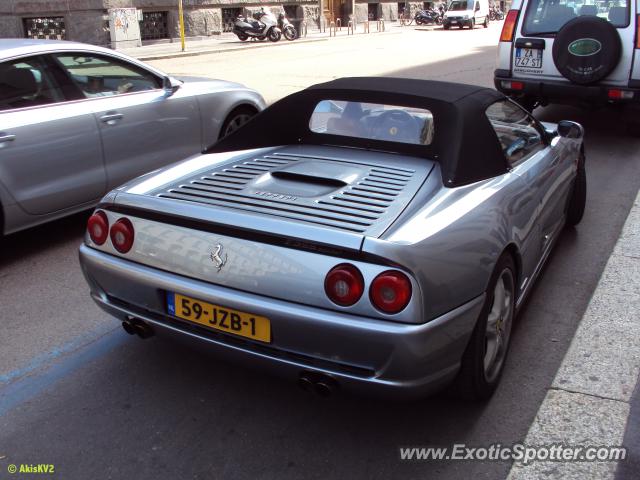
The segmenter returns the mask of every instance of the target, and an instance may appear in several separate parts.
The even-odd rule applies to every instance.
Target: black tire
[[[488,284],[485,301],[466,349],[462,358],[460,370],[453,386],[453,391],[456,396],[469,400],[481,401],[489,399],[496,389],[502,374],[506,357],[508,352],[511,329],[515,315],[516,277],[516,270],[514,261],[511,255],[505,252],[499,259]],[[497,333],[504,326],[506,337],[500,348],[496,347],[496,364],[488,373],[485,365],[486,357],[489,353],[488,332],[493,330],[493,326],[488,323],[490,316],[495,318],[497,309],[501,311],[503,306],[509,317],[505,322],[499,314],[495,329]],[[497,288],[499,282],[510,290],[510,295],[503,297],[502,305],[494,305]],[[496,339],[501,334],[496,333]]]
[[[283,35],[286,40],[291,41],[295,40],[297,37],[297,33],[296,29],[292,26],[289,26],[284,29]]]
[[[475,27],[475,18],[473,18],[470,20],[469,27],[472,31]]]
[[[526,96],[514,98],[513,99],[529,112],[533,112],[533,111],[539,104],[538,100],[534,97]]]
[[[246,105],[238,107],[231,111],[225,120],[220,130],[219,139],[223,138],[232,133],[246,123],[250,119],[257,114],[257,111],[252,107]]]
[[[273,28],[268,32],[267,36],[268,40],[272,42],[278,42],[281,38],[283,33]]]
[[[443,27],[444,30],[448,30],[450,29],[450,25],[448,24],[444,24]]]
[[[239,40],[244,42],[245,41],[249,39],[248,35],[242,33],[238,33],[236,34]]]
[[[463,29],[464,28],[464,24],[462,23],[459,24],[459,29]]]
[[[568,226],[575,226],[580,223],[583,217],[586,205],[586,194],[587,188],[586,179],[585,156],[583,151],[582,151],[579,159],[577,172],[572,191],[567,208],[566,222]]]
[[[620,37],[615,27],[605,19],[596,16],[584,15],[573,19],[566,23],[558,32],[553,43],[552,54],[553,60],[559,72],[570,81],[577,84],[588,84],[599,81],[609,75],[620,61],[622,48]]]
[[[485,16],[485,19],[483,24],[484,28],[488,28],[489,24],[489,21],[487,16]]]

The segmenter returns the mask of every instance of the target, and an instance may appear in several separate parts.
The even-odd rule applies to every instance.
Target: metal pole
[[[181,41],[181,48],[184,53],[185,50],[185,36],[184,19],[183,6],[183,2],[182,0],[178,0],[179,18],[180,33]]]

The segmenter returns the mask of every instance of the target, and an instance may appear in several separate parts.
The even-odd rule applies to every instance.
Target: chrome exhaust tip
[[[152,337],[154,334],[154,332],[150,325],[139,320],[134,324],[134,329],[136,334],[142,339],[146,339]]]
[[[337,389],[338,385],[337,381],[331,377],[322,373],[307,371],[302,371],[298,379],[298,385],[304,390],[314,393],[319,396],[326,397],[331,396],[333,392]]]
[[[128,319],[123,321],[122,322],[122,326],[124,330],[127,334],[132,335],[136,334],[136,331],[133,323]]]

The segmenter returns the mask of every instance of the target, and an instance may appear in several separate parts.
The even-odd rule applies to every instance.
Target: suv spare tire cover
[[[605,19],[594,16],[581,16],[567,22],[559,31],[554,40],[552,52],[554,62],[559,72],[566,78],[574,83],[585,84],[596,82],[606,77],[618,64],[621,54],[621,41],[616,28]]]

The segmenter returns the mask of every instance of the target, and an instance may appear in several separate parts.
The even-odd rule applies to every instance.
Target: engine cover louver
[[[159,197],[220,207],[235,209],[364,234],[380,235],[403,210],[429,174],[430,166],[418,169],[367,163],[340,158],[275,152],[268,155],[243,160],[228,164],[205,174],[201,174],[156,193]]]

